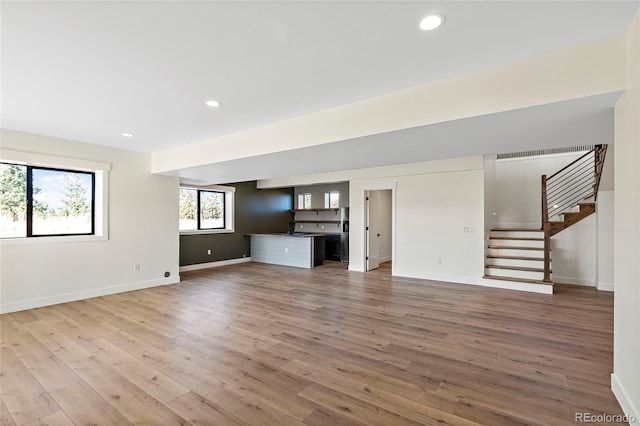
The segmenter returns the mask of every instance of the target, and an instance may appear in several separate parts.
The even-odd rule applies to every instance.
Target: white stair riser
[[[486,274],[494,276],[499,276],[519,278],[529,279],[542,281],[544,277],[544,273],[538,272],[525,271],[504,269],[496,268],[486,268],[485,270]]]
[[[511,240],[491,239],[489,242],[490,245],[513,246],[528,247],[533,247],[544,248],[544,241],[538,241],[516,240]]]
[[[514,266],[526,267],[533,268],[544,268],[544,261],[529,261],[508,259],[492,258],[487,258],[486,260],[488,265]]]
[[[538,257],[542,258],[544,256],[544,252],[541,250],[526,250],[504,249],[498,249],[488,248],[488,254],[493,255],[509,256],[528,257]]]
[[[529,232],[517,231],[491,231],[491,236],[502,237],[526,238],[543,238],[545,234],[541,231]]]

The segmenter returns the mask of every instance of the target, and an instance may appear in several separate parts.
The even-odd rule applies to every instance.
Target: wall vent
[[[562,148],[548,149],[528,151],[513,153],[503,154],[498,154],[496,159],[507,159],[525,157],[547,155],[565,153],[574,152],[589,151],[594,149],[594,145],[585,145],[579,146],[566,148]]]

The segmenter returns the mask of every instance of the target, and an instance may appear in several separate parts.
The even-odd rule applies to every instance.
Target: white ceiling
[[[183,2],[179,1],[101,2],[87,1],[1,2],[1,125],[5,128],[147,152],[157,152],[467,72],[623,32],[628,27],[639,1],[609,1],[446,1],[435,2],[365,1],[231,2],[209,1]],[[243,180],[279,174],[279,167],[256,170],[249,161],[233,165],[245,170],[221,181]],[[446,14],[446,24],[435,32],[418,31],[419,19],[431,12]],[[342,162],[341,168],[370,167],[381,160]],[[212,97],[223,103],[221,108],[207,108],[203,102]],[[472,150],[478,153],[491,153],[491,144]],[[135,133],[135,138],[122,138],[121,132]],[[438,155],[455,156],[458,151],[445,152]]]

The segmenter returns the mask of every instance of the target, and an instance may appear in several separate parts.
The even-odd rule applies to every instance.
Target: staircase
[[[542,223],[540,228],[496,228],[491,230],[488,242],[484,279],[500,281],[503,287],[512,284],[513,288],[549,294],[553,293],[551,246],[551,237],[596,212],[596,204],[599,185],[607,149],[607,145],[597,145],[593,149],[549,177],[543,174],[541,186]]]

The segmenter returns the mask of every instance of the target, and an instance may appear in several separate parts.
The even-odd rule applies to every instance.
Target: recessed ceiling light
[[[131,133],[125,132],[123,132],[122,135],[123,137],[130,138],[134,137],[135,135]]]
[[[215,100],[209,100],[205,102],[207,106],[212,107],[219,107],[221,104]]]
[[[432,14],[427,16],[421,21],[419,26],[421,30],[428,31],[433,30],[441,26],[445,21],[445,16],[438,14]]]

